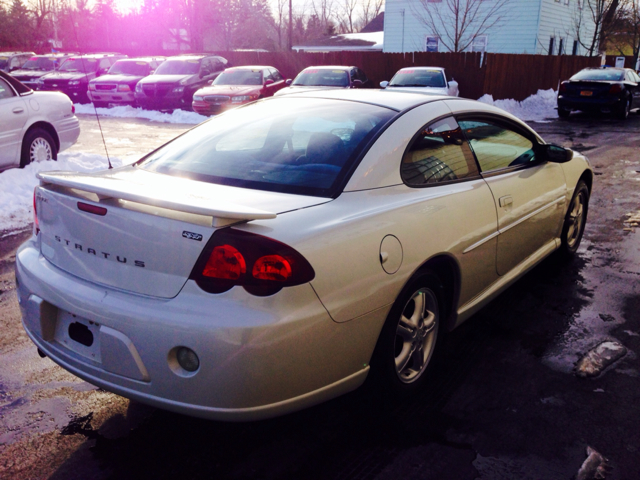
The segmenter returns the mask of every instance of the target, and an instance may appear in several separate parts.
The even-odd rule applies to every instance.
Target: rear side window
[[[212,183],[263,190],[315,196],[332,197],[336,194],[366,146],[379,130],[392,119],[396,112],[379,106],[336,100],[280,97],[273,100],[259,102],[224,113],[184,134],[136,164],[145,170]]]
[[[0,78],[0,100],[16,96],[11,88],[4,80]]]
[[[418,187],[473,178],[477,178],[479,175],[474,158],[456,120],[451,116],[423,128],[417,135],[403,156],[401,167],[401,176],[404,182],[410,186]]]
[[[458,122],[477,159],[482,172],[488,172],[535,162],[534,146],[532,141],[511,129],[491,120],[481,120],[465,119]]]

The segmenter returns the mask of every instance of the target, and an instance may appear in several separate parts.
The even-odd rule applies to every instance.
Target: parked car
[[[79,122],[74,113],[74,108],[68,97],[57,92],[35,92],[14,78],[4,72],[0,72],[0,170],[15,167],[24,167],[30,163],[57,159],[58,152],[68,148],[76,142],[80,132]]]
[[[572,110],[578,110],[586,112],[612,114],[622,119],[626,119],[633,108],[640,107],[640,77],[633,69],[625,68],[599,67],[601,68],[585,68],[560,84],[557,101],[558,107],[558,115],[562,118],[568,118]]]
[[[199,125],[130,166],[96,173],[39,172],[36,190],[34,234],[16,254],[17,295],[27,333],[43,354],[91,384],[139,401],[190,415],[226,420],[251,420],[279,415],[322,402],[355,389],[368,379],[385,393],[408,393],[420,385],[445,332],[462,323],[552,252],[575,253],[583,235],[593,174],[585,156],[547,143],[526,124],[498,108],[471,100],[364,89],[323,91],[263,99],[225,113]]]
[[[12,76],[33,90],[37,90],[38,86],[37,80],[44,75],[54,71],[68,58],[74,54],[57,53],[57,54],[36,55],[32,57],[18,69],[11,72]]]
[[[353,66],[312,66],[305,69],[298,74],[292,82],[287,81],[290,86],[280,90],[276,95],[281,95],[305,91],[330,88],[360,88],[366,85],[369,81],[365,74],[360,68]]]
[[[144,58],[122,59],[113,64],[106,75],[94,79],[89,82],[88,93],[88,98],[94,103],[95,107],[106,107],[110,104],[135,104],[135,87],[141,79],[153,73],[157,68],[165,59],[164,57],[148,57]]]
[[[36,53],[32,52],[0,52],[0,71],[10,72],[18,69]]]
[[[68,95],[71,100],[75,103],[86,103],[90,101],[87,95],[88,87],[90,80],[105,74],[116,61],[126,57],[126,55],[111,53],[101,53],[99,54],[93,54],[73,56],[64,61],[57,71],[42,76],[37,82],[39,90],[54,91],[60,91]]]
[[[177,108],[190,109],[193,101],[193,95],[197,90],[210,83],[226,68],[231,65],[225,58],[215,55],[195,55],[187,54],[170,57],[158,67],[153,74],[143,79],[136,85],[135,94],[136,102],[145,109],[162,110],[172,110]]]
[[[384,81],[379,83],[383,89],[392,90],[401,87],[403,91],[408,91],[438,95],[459,96],[459,87],[457,82],[452,79],[448,79],[444,68],[438,67],[408,67],[400,70],[394,75],[390,82]]]
[[[211,86],[207,86],[194,93],[192,106],[193,110],[204,115],[217,114],[224,110],[254,101],[260,98],[272,96],[285,86],[285,80],[277,69],[267,66],[245,66],[241,67],[228,68],[214,80]]]

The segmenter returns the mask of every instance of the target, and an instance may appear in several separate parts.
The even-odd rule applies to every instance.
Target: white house
[[[594,0],[502,0],[503,5],[497,0],[463,0],[458,2],[463,6],[467,3],[479,5],[477,13],[466,25],[459,20],[458,25],[467,26],[466,33],[460,34],[461,27],[456,35],[454,16],[449,8],[456,0],[386,0],[384,24],[384,52],[444,51],[453,51],[454,38],[458,38],[458,44],[466,46],[465,51],[473,51],[497,53],[587,55],[588,51],[580,43],[590,45],[595,27],[590,8],[584,3]],[[480,24],[488,18],[485,24],[490,26],[473,40],[472,38],[481,29]],[[497,5],[501,6],[493,15],[488,15]],[[430,16],[426,9],[430,9]]]

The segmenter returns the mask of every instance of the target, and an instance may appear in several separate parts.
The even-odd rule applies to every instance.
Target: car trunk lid
[[[43,257],[59,268],[87,281],[138,294],[168,298],[174,297],[180,291],[208,240],[217,228],[255,219],[271,219],[282,213],[323,203],[331,199],[261,191],[211,184],[149,172],[131,167],[92,174],[65,172],[39,173],[41,184],[35,193]]]

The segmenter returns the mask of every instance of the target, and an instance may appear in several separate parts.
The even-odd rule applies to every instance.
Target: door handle
[[[24,111],[24,109],[20,107],[17,107],[13,109],[12,112],[16,114],[23,113]]]
[[[505,208],[513,205],[513,200],[512,196],[508,195],[510,196],[506,196],[499,198],[499,204],[500,206]]]

